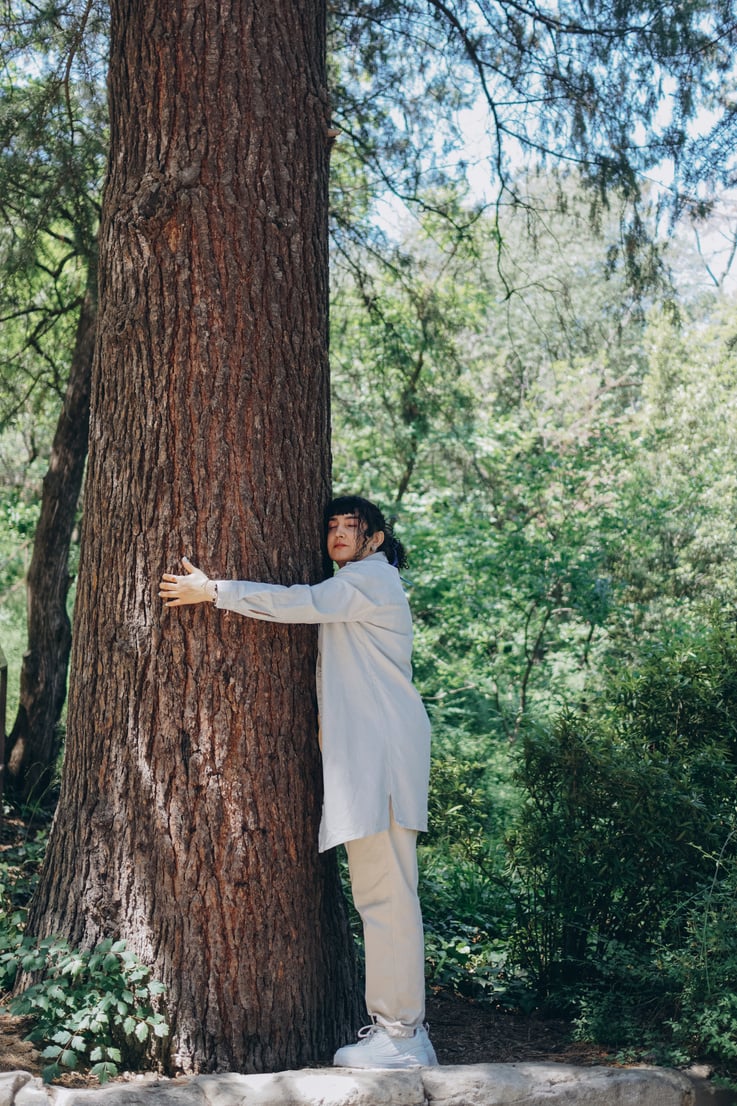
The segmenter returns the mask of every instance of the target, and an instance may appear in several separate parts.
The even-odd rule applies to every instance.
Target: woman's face
[[[327,537],[327,551],[330,558],[341,568],[350,561],[359,560],[373,552],[382,544],[384,537],[382,532],[367,537],[365,523],[355,514],[340,514],[331,517],[328,522]]]

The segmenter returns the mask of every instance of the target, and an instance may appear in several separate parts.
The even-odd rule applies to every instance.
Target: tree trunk
[[[159,577],[186,553],[211,576],[314,582],[322,578],[321,513],[330,489],[327,342],[327,115],[324,0],[164,0],[114,0],[111,6],[111,151],[100,236],[100,315],[94,373],[90,451],[73,647],[65,767],[55,823],[29,925],[35,934],[58,932],[88,946],[107,934],[123,937],[167,986],[166,1012],[172,1029],[170,1067],[189,1071],[282,1069],[325,1058],[354,1025],[358,1008],[352,946],[333,853],[319,858],[316,846],[321,799],[314,682],[316,635],[311,627],[279,627],[200,607],[164,611],[157,595]]]
[[[91,373],[97,312],[95,295],[90,289],[83,302],[78,323],[67,388],[52,447],[49,467],[43,482],[42,502],[27,580],[28,644],[21,667],[19,708],[6,748],[8,792],[23,800],[42,799],[54,775],[60,744],[59,722],[66,694],[67,674],[71,642],[71,627],[66,607],[70,579],[68,559],[87,453]],[[94,286],[97,276],[90,273],[90,282]]]

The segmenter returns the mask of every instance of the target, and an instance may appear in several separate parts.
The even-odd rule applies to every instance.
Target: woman
[[[333,1062],[340,1067],[399,1068],[438,1064],[425,1027],[424,940],[417,886],[416,833],[426,830],[430,745],[429,719],[411,678],[412,622],[398,570],[406,564],[405,551],[377,506],[358,496],[343,496],[329,503],[325,517],[326,551],[339,568],[335,576],[319,584],[286,586],[242,581],[213,581],[184,558],[185,576],[164,574],[159,593],[169,607],[208,602],[251,618],[284,623],[314,623],[319,625],[317,680],[325,800],[319,834],[320,852],[342,843],[346,845],[353,897],[365,930],[366,1004],[373,1023],[360,1031],[358,1042],[338,1049]]]

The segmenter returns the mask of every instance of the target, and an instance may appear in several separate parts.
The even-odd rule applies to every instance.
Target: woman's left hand
[[[173,607],[196,604],[213,601],[215,593],[213,584],[204,573],[193,565],[187,558],[183,556],[182,563],[185,569],[186,575],[163,574],[160,584],[159,597],[165,600],[165,607]]]

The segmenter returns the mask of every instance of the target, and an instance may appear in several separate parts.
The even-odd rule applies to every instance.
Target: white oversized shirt
[[[319,836],[320,852],[343,842],[368,836],[389,828],[389,801],[396,821],[407,829],[427,830],[427,804],[430,758],[430,723],[421,699],[411,680],[412,621],[398,572],[380,552],[343,566],[335,576],[319,584],[286,586],[244,581],[218,581],[217,606],[252,618],[274,622],[319,624],[317,691],[321,727],[324,800]]]

